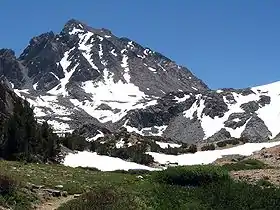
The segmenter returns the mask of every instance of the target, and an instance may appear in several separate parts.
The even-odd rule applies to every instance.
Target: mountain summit
[[[38,120],[48,120],[57,132],[70,132],[86,124],[91,125],[96,129],[93,133],[100,136],[102,131],[96,128],[105,128],[113,131],[121,127],[126,127],[128,131],[133,131],[146,135],[162,135],[178,141],[193,142],[205,139],[210,141],[234,137],[245,137],[257,141],[262,141],[274,137],[280,130],[270,126],[279,121],[275,114],[269,112],[267,107],[276,106],[279,100],[274,88],[278,83],[263,87],[243,90],[225,89],[217,91],[210,90],[206,85],[186,68],[178,65],[173,61],[161,54],[139,44],[130,39],[116,37],[109,29],[95,29],[79,21],[72,19],[67,22],[59,34],[48,32],[31,39],[28,45],[21,55],[17,58],[12,50],[4,49],[0,50],[0,76],[6,80],[18,95],[27,99],[33,107]],[[272,119],[268,119],[271,113]]]

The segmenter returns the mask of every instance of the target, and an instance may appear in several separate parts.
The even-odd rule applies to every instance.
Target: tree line
[[[38,124],[34,116],[33,110],[25,99],[23,102],[19,102],[14,104],[13,114],[7,119],[2,121],[0,125],[0,158],[7,160],[11,160],[33,162],[59,162],[59,155],[60,151],[59,142],[59,137],[55,134],[53,132],[51,128],[46,121],[41,124]]]

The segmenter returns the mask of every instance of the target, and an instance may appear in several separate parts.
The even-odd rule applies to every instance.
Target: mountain
[[[280,83],[278,82],[264,86],[237,90],[233,89],[212,90],[186,68],[178,65],[170,59],[127,38],[119,38],[107,29],[94,29],[76,20],[69,20],[59,34],[49,32],[33,38],[21,55],[17,58],[12,50],[6,49],[0,50],[0,77],[7,81],[18,95],[28,100],[30,104],[34,106],[34,111],[39,121],[47,120],[58,133],[63,133],[86,128],[89,132],[83,135],[91,139],[117,130],[123,126],[130,132],[134,131],[143,135],[157,135],[188,143],[198,142],[203,140],[211,142],[234,137],[241,137],[253,142],[265,141],[276,136],[280,131],[277,125],[280,121],[279,107],[280,103]]]

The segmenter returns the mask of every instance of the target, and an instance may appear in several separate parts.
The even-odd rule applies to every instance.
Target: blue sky
[[[0,0],[0,21],[1,25],[0,42],[0,48],[13,48],[18,55],[27,45],[31,37],[35,36],[48,31],[60,32],[63,26],[69,19],[74,18],[82,21],[95,28],[109,28],[116,36],[124,36],[160,52],[178,63],[187,67],[197,76],[205,82],[212,88],[230,87],[239,88],[269,83],[280,79],[280,1],[274,0],[180,0],[173,1],[151,0],[132,1],[126,0],[119,1],[113,0],[73,0],[69,1],[63,0],[50,0],[46,1],[30,0],[21,1],[15,0]]]

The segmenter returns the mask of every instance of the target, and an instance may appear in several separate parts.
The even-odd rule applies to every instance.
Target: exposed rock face
[[[1,49],[0,52],[0,76],[3,77],[7,78],[14,86],[16,88],[20,87],[23,83],[23,75],[22,70],[20,64],[16,58],[15,55],[14,51],[13,51],[9,49]]]
[[[225,140],[231,139],[231,135],[230,132],[229,132],[224,128],[223,128],[217,132],[212,136],[207,139],[208,142],[217,142]]]
[[[21,99],[12,91],[4,84],[1,81],[0,83],[0,122],[1,122],[10,116],[13,112],[14,104],[17,103],[21,103]]]
[[[204,132],[199,121],[193,119],[191,120],[185,117],[181,114],[179,115],[173,119],[171,121],[169,125],[165,131],[163,135],[169,138],[186,143],[197,143],[202,140],[204,136]]]
[[[274,137],[279,133],[280,129],[275,128],[275,124],[280,123],[280,118],[276,112],[280,104],[280,84],[278,83],[253,88],[237,89],[228,88],[215,91],[208,89],[207,85],[190,72],[187,68],[180,66],[170,59],[127,38],[116,37],[112,32],[106,29],[94,29],[76,20],[69,20],[59,34],[48,32],[31,39],[29,45],[17,59],[13,50],[5,49],[0,50],[0,78],[20,96],[27,99],[31,104],[39,121],[47,119],[57,132],[71,132],[81,126],[80,133],[88,138],[104,135],[124,127],[131,132],[136,132],[143,135],[158,135],[182,142],[192,143],[204,140],[213,141],[234,137],[249,137],[251,141],[263,141]]]
[[[242,133],[241,136],[246,138],[253,142],[261,142],[269,140],[269,136],[271,136],[271,132],[270,132],[262,119],[261,119],[257,116],[253,116],[248,122],[245,129]]]

